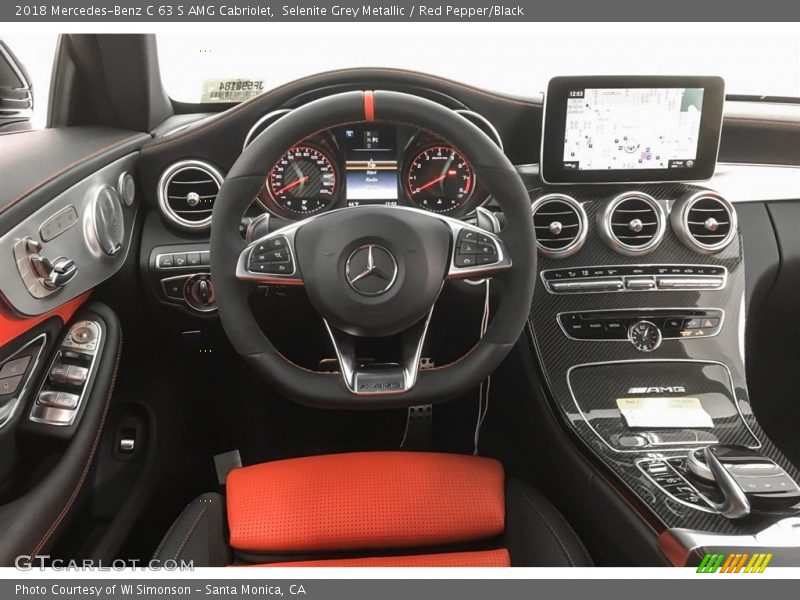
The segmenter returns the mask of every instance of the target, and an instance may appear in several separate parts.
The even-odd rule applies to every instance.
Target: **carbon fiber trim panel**
[[[643,374],[650,361],[676,361],[673,369],[653,369],[653,383],[645,383],[645,376],[629,385],[664,386],[684,385],[689,393],[698,376],[685,368],[686,361],[722,362],[730,373],[729,383],[746,427],[733,427],[720,437],[727,443],[753,445],[753,436],[761,442],[761,451],[780,465],[798,481],[800,474],[768,439],[754,417],[746,385],[744,358],[745,279],[741,233],[726,249],[706,257],[684,246],[668,224],[662,244],[645,256],[631,258],[614,252],[599,235],[595,219],[604,202],[631,186],[593,186],[559,187],[558,192],[567,193],[583,204],[588,216],[589,232],[584,247],[572,256],[560,259],[540,256],[538,263],[537,286],[530,318],[532,335],[544,382],[559,412],[584,444],[629,488],[636,494],[665,527],[677,527],[729,534],[754,533],[778,519],[760,514],[740,521],[731,521],[718,515],[696,510],[668,498],[636,467],[634,461],[645,456],[674,456],[682,454],[680,449],[626,453],[617,451],[599,437],[578,409],[570,390],[568,372],[573,367],[590,363],[638,360],[639,372]],[[667,339],[653,352],[644,355],[628,343],[569,340],[557,323],[557,314],[562,312],[676,307],[691,309],[713,307],[725,310],[726,318],[718,336],[692,339]],[[631,265],[635,264],[719,265],[728,268],[728,281],[724,290],[580,294],[553,295],[545,290],[540,276],[541,270],[602,265]],[[681,194],[701,187],[682,184],[636,186],[663,203],[667,212]],[[532,200],[553,190],[544,187],[530,191]],[[602,396],[602,387],[623,386],[622,382],[596,382]],[[622,369],[612,377],[625,376]]]

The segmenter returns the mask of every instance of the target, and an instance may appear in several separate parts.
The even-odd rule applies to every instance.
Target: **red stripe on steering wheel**
[[[374,121],[375,118],[374,113],[374,91],[364,91],[364,105],[365,121]]]

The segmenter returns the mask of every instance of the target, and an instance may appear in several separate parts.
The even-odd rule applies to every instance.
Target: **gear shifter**
[[[723,496],[723,501],[714,507],[724,516],[731,519],[747,517],[752,510],[783,510],[791,507],[800,502],[800,487],[782,468],[770,459],[751,449],[741,446],[716,445],[697,449],[688,454],[687,463],[690,472],[700,480],[717,485]]]

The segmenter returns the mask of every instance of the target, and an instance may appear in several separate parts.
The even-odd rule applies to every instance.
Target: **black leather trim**
[[[0,164],[0,179],[3,183],[0,193],[0,235],[43,206],[51,199],[111,162],[139,149],[151,136],[125,130],[94,127],[65,127],[25,132],[0,136],[0,152],[6,157]]]
[[[509,550],[512,566],[563,567],[583,567],[592,565],[592,560],[580,540],[564,518],[550,502],[540,493],[521,481],[509,480],[506,484],[506,518],[505,547]]]
[[[0,565],[11,566],[18,555],[35,555],[43,552],[50,546],[57,532],[70,515],[90,471],[95,453],[98,448],[114,387],[121,352],[122,338],[121,329],[115,313],[108,307],[99,303],[93,303],[77,313],[76,319],[87,318],[100,319],[104,325],[105,339],[92,390],[85,400],[81,420],[72,440],[45,479],[25,494],[0,508]]]
[[[228,545],[228,534],[226,525],[224,497],[216,493],[206,493],[191,502],[181,513],[165,535],[155,552],[153,558],[162,561],[172,560],[177,561],[192,560],[195,567],[222,567],[231,563],[232,555]]]

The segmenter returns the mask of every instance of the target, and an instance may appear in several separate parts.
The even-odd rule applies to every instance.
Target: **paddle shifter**
[[[687,460],[688,469],[698,479],[708,484],[716,484],[724,499],[714,507],[725,517],[735,519],[746,517],[754,510],[781,511],[800,503],[800,487],[782,468],[770,459],[751,449],[741,446],[716,445],[697,449],[689,453]]]

